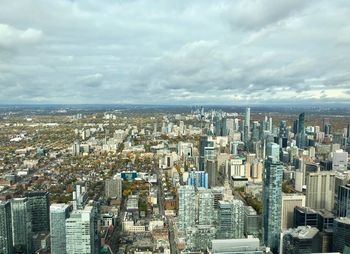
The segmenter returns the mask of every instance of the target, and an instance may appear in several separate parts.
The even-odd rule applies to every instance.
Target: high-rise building
[[[269,157],[265,162],[265,165],[263,177],[264,178],[263,183],[263,232],[264,244],[269,247],[275,252],[278,250],[280,241],[281,223],[282,188],[283,164],[278,161],[274,161],[273,157]]]
[[[49,207],[49,193],[44,191],[38,191],[36,192],[29,192],[25,193],[25,197],[29,198],[28,199],[29,205],[31,211],[32,221],[32,230],[34,233],[43,232],[49,232],[50,228]]]
[[[338,186],[337,204],[336,211],[337,209],[337,213],[336,213],[338,217],[346,217],[350,218],[350,184],[348,184],[344,185]]]
[[[304,126],[305,118],[305,113],[301,113],[299,116],[298,125],[297,141],[297,145],[300,149],[304,149],[305,147],[305,124]]]
[[[281,230],[284,231],[288,229],[293,227],[294,221],[293,223],[294,215],[294,208],[298,206],[303,207],[305,206],[305,196],[306,195],[293,193],[294,194],[283,194],[282,197],[282,203],[281,224]]]
[[[317,227],[318,223],[318,215],[316,211],[315,210],[308,207],[298,207],[298,206],[294,208],[294,217],[293,221],[294,227],[295,228],[299,226],[306,226]]]
[[[332,169],[335,170],[340,170],[344,171],[347,170],[348,160],[348,152],[346,152],[341,149],[340,150],[336,150],[333,154],[332,165]]]
[[[315,253],[320,251],[320,239],[319,230],[314,227],[310,227],[306,226],[306,227],[301,226],[301,227],[290,229],[284,233],[283,240],[282,254],[298,254]]]
[[[233,239],[243,238],[244,232],[244,210],[245,208],[243,202],[239,200],[230,200],[228,201],[219,201],[218,220],[218,225],[217,238],[222,239],[226,239],[235,238]]]
[[[121,198],[122,196],[122,180],[121,178],[117,178],[115,179],[109,179],[105,180],[105,196],[108,198]]]
[[[261,216],[257,214],[257,213],[252,206],[246,206],[245,208],[244,219],[245,228],[244,233],[246,236],[251,235],[255,236],[253,237],[258,237],[260,233],[261,227]]]
[[[191,186],[200,187],[204,187],[202,188],[208,189],[208,173],[203,171],[191,171],[187,180],[187,184]]]
[[[224,240],[220,239],[216,239],[212,241],[212,252],[210,253],[217,254],[261,254],[266,253],[261,250],[260,246],[260,242],[258,238],[247,238],[245,239],[230,239]]]
[[[73,192],[73,209],[83,209],[85,206],[88,200],[88,196],[86,184],[81,182],[82,183],[76,183],[75,185],[75,189]]]
[[[179,201],[178,218],[178,227],[181,232],[186,232],[186,228],[187,230],[195,225],[195,190],[194,186],[180,186],[178,190]]]
[[[90,254],[95,253],[95,234],[94,215],[93,206],[86,206],[82,209],[78,210],[73,210],[70,215],[66,220],[66,252],[72,254]]]
[[[214,197],[211,191],[203,188],[198,188],[198,224],[201,225],[212,225],[214,220]]]
[[[15,198],[11,200],[12,225],[13,245],[16,253],[32,253],[33,249],[32,248],[32,225],[31,210],[29,202],[27,198]]]
[[[217,160],[207,160],[206,167],[206,171],[208,175],[208,183],[209,187],[213,187],[216,186],[218,172],[217,167]]]
[[[12,230],[11,207],[11,205],[9,201],[0,201],[0,253],[7,254],[13,254],[13,249]]]
[[[334,206],[335,181],[335,172],[329,171],[322,171],[318,172],[312,173],[307,174],[306,179],[306,184],[307,188],[306,193],[306,206],[315,209],[325,209],[331,211],[333,210]]]
[[[333,251],[343,252],[345,247],[346,246],[350,247],[350,218],[345,217],[341,217],[334,220],[333,231]]]
[[[51,249],[51,253],[58,254],[66,254],[66,226],[65,222],[69,215],[69,206],[65,204],[52,204],[50,207],[50,231]]]
[[[245,145],[247,145],[250,139],[250,108],[246,108],[245,118],[244,121],[243,130],[243,134]]]
[[[205,147],[209,146],[208,145],[208,136],[204,135],[200,137],[199,150],[199,170],[204,171],[205,169]]]
[[[269,142],[266,147],[266,157],[269,158],[267,157],[272,157],[273,159],[273,161],[279,161],[280,159],[280,146],[278,144],[271,142]]]

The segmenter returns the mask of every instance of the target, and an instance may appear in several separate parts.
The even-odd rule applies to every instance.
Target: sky
[[[193,0],[69,0],[0,0],[0,104],[96,103],[135,104],[193,104],[318,103],[350,102],[350,0],[344,0]]]

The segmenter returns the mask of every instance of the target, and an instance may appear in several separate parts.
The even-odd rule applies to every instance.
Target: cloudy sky
[[[286,102],[290,103],[313,102],[350,102],[350,0],[344,0],[209,0],[147,0],[0,0],[0,103],[116,103],[183,104],[224,104]]]

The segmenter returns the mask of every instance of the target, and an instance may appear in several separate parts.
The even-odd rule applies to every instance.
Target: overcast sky
[[[179,104],[224,104],[286,102],[290,103],[313,102],[350,102],[350,0],[345,0],[234,0],[199,0],[195,1],[181,0],[144,0],[0,0],[0,103],[122,103]]]

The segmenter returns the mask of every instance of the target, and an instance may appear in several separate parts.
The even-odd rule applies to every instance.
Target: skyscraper
[[[331,211],[333,210],[334,206],[335,182],[335,172],[329,171],[319,171],[321,172],[308,173],[306,177],[306,184],[307,188],[306,193],[306,206],[315,209],[325,209]]]
[[[301,113],[299,116],[298,124],[298,128],[297,141],[297,145],[300,149],[304,149],[305,147],[305,124],[304,126],[305,118],[305,113]]]
[[[269,142],[266,147],[266,156],[267,158],[270,157],[274,160],[272,161],[279,161],[280,159],[280,146],[278,144],[271,142]]]
[[[305,196],[306,195],[302,194],[292,193],[294,194],[283,194],[282,197],[282,202],[281,223],[281,230],[283,231],[293,227],[294,221],[293,223],[294,215],[294,208],[298,206],[303,207],[305,207]]]
[[[31,213],[32,219],[32,231],[36,233],[39,232],[49,232],[50,228],[49,215],[49,192],[39,191],[37,192],[29,192],[25,193],[25,197],[27,197]]]
[[[198,191],[198,224],[201,225],[212,225],[214,220],[214,197],[211,191],[203,188],[199,188]]]
[[[244,232],[244,210],[245,208],[243,202],[239,200],[231,200],[227,201],[219,201],[218,220],[218,225],[217,238],[220,239],[243,238]]]
[[[279,247],[281,226],[281,216],[282,194],[282,185],[283,165],[279,161],[275,161],[271,156],[265,162],[265,167],[263,177],[264,177],[263,184],[263,230],[264,244],[269,247],[276,253]]]
[[[350,218],[350,184],[346,184],[348,185],[344,185],[338,186],[337,205],[336,210],[337,208],[337,214],[335,214],[339,217],[346,217]]]
[[[244,136],[243,134],[245,145],[247,145],[250,139],[250,108],[248,108],[250,107],[246,108],[245,119],[244,118],[243,132]]]
[[[319,229],[312,227],[304,227],[302,226],[294,229],[290,229],[284,233],[283,240],[283,254],[298,254],[315,253],[320,251],[320,240]]]
[[[185,232],[186,232],[186,229],[189,229],[195,225],[195,188],[192,186],[180,186],[178,190],[179,200],[178,222],[179,226],[178,227],[180,231]]]
[[[350,246],[350,233],[349,235],[350,229],[350,218],[345,217],[341,217],[334,220],[333,233],[333,251],[343,252],[345,246]]]
[[[95,253],[95,228],[94,221],[93,206],[85,206],[84,209],[77,210],[73,210],[70,215],[70,216],[66,221],[66,252],[72,254],[90,254]]]
[[[13,249],[12,232],[12,228],[11,209],[11,205],[9,201],[0,201],[0,253],[7,254],[13,254]]]
[[[32,253],[32,224],[31,211],[29,203],[27,198],[15,198],[11,200],[12,225],[13,244],[15,252],[24,253]]]
[[[121,198],[122,196],[122,180],[121,178],[117,178],[115,179],[109,179],[105,180],[105,196],[108,198]]]
[[[66,254],[66,228],[65,221],[68,217],[69,216],[68,205],[64,204],[52,204],[50,207],[50,231],[51,249],[51,253],[58,254]]]
[[[205,135],[200,137],[199,152],[199,170],[204,171],[205,169],[205,147],[207,147],[208,143],[208,136]]]

